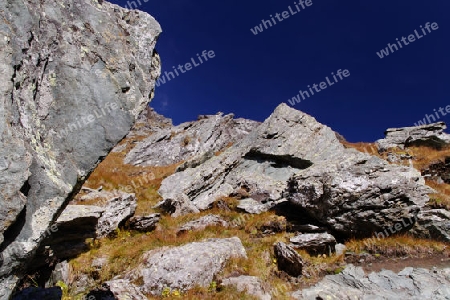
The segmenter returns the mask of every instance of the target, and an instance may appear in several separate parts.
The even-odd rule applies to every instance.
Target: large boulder
[[[303,260],[299,254],[290,246],[282,242],[279,242],[274,245],[274,253],[277,261],[278,269],[285,272],[290,275],[296,277],[301,276],[304,264]]]
[[[0,299],[7,298],[22,275],[21,271],[42,239],[42,235],[61,211],[68,198],[76,192],[85,178],[102,158],[127,134],[139,114],[154,95],[155,80],[160,74],[159,58],[154,49],[161,28],[154,18],[143,12],[127,10],[103,1],[77,0],[60,1],[52,0],[0,1],[0,164],[2,172],[0,176],[0,188],[2,195],[0,202],[0,249],[5,250],[13,243],[20,243],[23,250],[11,263],[0,265]]]
[[[196,242],[177,247],[171,248],[165,247],[147,252],[143,256],[143,264],[137,268],[137,270],[127,276],[131,279],[144,282],[141,288],[144,293],[150,293],[156,295],[161,295],[162,291],[167,288],[171,290],[186,291],[196,286],[208,287],[217,273],[221,271],[227,261],[233,257],[246,257],[246,251],[238,237],[223,239],[211,239],[200,242]]]
[[[386,130],[384,139],[381,139],[376,142],[378,148],[381,153],[392,148],[399,148],[404,149],[405,147],[416,146],[420,146],[441,147],[450,143],[450,135],[445,133],[444,132],[447,127],[444,122],[440,122],[436,123],[411,127],[395,128],[390,128]]]
[[[343,272],[337,275],[328,275],[320,282],[313,287],[298,291],[292,295],[294,299],[304,300],[327,299],[415,299],[450,299],[450,269],[437,270],[437,269],[430,270],[417,268],[406,268],[397,274],[389,270],[384,270],[380,272],[366,275],[362,268],[349,265]]]
[[[415,216],[428,200],[427,194],[431,192],[418,171],[412,168],[392,165],[381,159],[352,149],[346,149],[339,141],[335,132],[306,114],[281,104],[268,119],[240,141],[218,156],[213,157],[199,166],[173,174],[162,182],[159,192],[163,199],[158,205],[174,215],[208,209],[217,198],[237,195],[242,190],[246,191],[248,198],[241,201],[239,207],[249,212],[258,213],[268,210],[281,203],[288,201],[333,230],[355,236],[365,236]]]
[[[174,127],[164,127],[136,145],[125,157],[124,163],[142,166],[162,166],[176,163],[193,158],[196,160],[203,158],[206,160],[213,156],[214,152],[220,151],[232,143],[240,140],[258,125],[258,122],[242,119],[234,119],[232,114],[224,115],[220,113],[216,115],[200,116],[197,121],[184,123]]]

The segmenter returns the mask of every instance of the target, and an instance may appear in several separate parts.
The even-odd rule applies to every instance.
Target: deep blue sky
[[[262,121],[269,116],[277,105],[291,98],[314,83],[318,84],[338,69],[349,69],[351,76],[298,104],[294,107],[303,111],[342,134],[350,141],[372,141],[383,137],[384,130],[389,127],[411,126],[416,122],[440,107],[450,105],[449,89],[450,83],[450,20],[448,16],[450,0],[419,1],[415,0],[348,1],[312,0],[313,5],[257,35],[249,30],[260,24],[262,19],[268,20],[270,15],[288,10],[289,4],[294,9],[294,0],[261,1],[251,0],[208,1],[204,0],[150,0],[146,3],[142,0],[140,10],[148,12],[158,20],[164,30],[156,47],[162,59],[162,72],[172,70],[172,66],[189,62],[192,57],[204,50],[214,50],[216,57],[157,88],[155,98],[150,105],[158,111],[173,120],[175,124],[196,119],[199,114],[215,114],[218,110],[227,113],[233,112],[236,116]],[[403,36],[408,36],[427,22],[438,22],[439,29],[382,59],[375,53]],[[127,1],[114,0],[110,2],[125,6]],[[450,124],[450,114],[440,118]]]

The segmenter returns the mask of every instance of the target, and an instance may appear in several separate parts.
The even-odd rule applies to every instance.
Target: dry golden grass
[[[407,234],[403,234],[380,239],[375,238],[371,238],[359,240],[354,239],[346,243],[347,250],[357,253],[362,253],[364,252],[381,255],[388,257],[400,257],[404,256],[413,257],[420,257],[424,255],[443,254],[450,254],[450,244],[432,240],[415,238]]]
[[[341,141],[342,144],[347,148],[352,148],[358,150],[358,151],[381,157],[378,153],[377,146],[376,147],[375,143],[363,143],[365,142],[352,143],[345,141]]]

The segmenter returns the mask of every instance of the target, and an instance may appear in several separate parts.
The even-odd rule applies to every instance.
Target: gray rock
[[[180,227],[178,230],[178,233],[183,233],[189,231],[194,231],[203,230],[207,227],[212,226],[217,226],[228,227],[228,223],[218,216],[217,215],[209,214],[198,219],[188,222]]]
[[[109,289],[117,299],[138,300],[147,300],[148,298],[141,292],[139,288],[126,279],[113,279],[115,280],[107,281],[106,283],[109,288]]]
[[[129,228],[135,230],[145,232],[151,231],[155,229],[157,224],[160,220],[160,214],[157,213],[146,216],[136,216],[131,218],[128,222],[128,224]]]
[[[305,234],[301,234],[294,237],[290,238],[291,246],[297,249],[303,249],[311,253],[324,253],[329,254],[335,252],[336,239],[331,235],[327,233],[309,233]]]
[[[271,295],[264,290],[262,286],[261,280],[257,277],[251,276],[247,276],[241,275],[243,276],[233,277],[227,278],[222,281],[222,285],[226,286],[231,285],[236,286],[237,290],[241,292],[245,292],[250,295],[262,300],[270,300],[272,299]]]
[[[346,252],[347,247],[343,244],[340,243],[336,244],[335,248],[336,254],[335,252],[336,256],[339,256],[345,254]]]
[[[399,148],[404,149],[405,147],[416,146],[422,146],[441,147],[450,143],[450,135],[443,132],[447,127],[444,122],[440,122],[431,124],[419,126],[398,128],[390,128],[386,130],[384,139],[381,139],[376,142],[378,148],[381,153],[392,148]]]
[[[142,166],[160,166],[169,165],[193,158],[195,159],[189,163],[193,166],[199,163],[210,158],[216,152],[223,149],[229,144],[240,140],[259,124],[258,122],[242,119],[234,119],[232,114],[224,116],[220,112],[218,115],[206,116],[194,122],[190,122],[181,124],[172,128],[164,128],[156,132],[143,141],[136,145],[131,152],[129,152],[125,158],[124,163]],[[188,164],[180,168],[186,168],[190,167]]]
[[[154,95],[155,80],[160,74],[159,58],[154,49],[161,28],[154,18],[143,12],[127,10],[103,1],[89,1],[24,0],[24,1],[0,1],[0,171],[0,188],[2,195],[0,202],[0,237],[1,249],[7,249],[14,244],[21,243],[26,251],[15,260],[0,266],[0,299],[7,298],[22,275],[22,271],[42,239],[43,234],[61,211],[69,195],[78,190],[84,179],[96,165],[129,131],[138,115]],[[5,237],[3,233],[14,225],[11,236]]]
[[[136,269],[133,273],[127,276],[131,278],[142,278],[143,282],[141,289],[144,293],[149,293],[160,296],[165,287],[173,290],[186,291],[196,286],[208,287],[213,280],[214,275],[221,271],[226,261],[233,257],[247,257],[246,252],[239,238],[234,237],[226,239],[211,239],[200,242],[196,242],[173,248],[164,247],[147,252],[143,257],[143,264]]]
[[[274,245],[274,250],[275,256],[277,260],[278,269],[285,272],[290,275],[296,277],[301,276],[304,263],[300,255],[296,252],[294,248],[282,242],[279,242]]]
[[[136,198],[134,194],[128,194],[117,190],[114,194],[112,192],[113,197],[107,201],[104,207],[105,211],[104,212],[98,221],[97,230],[97,237],[104,237],[109,235],[115,231],[118,228],[120,224],[123,224],[130,218],[134,215],[137,205]],[[108,192],[103,194],[108,195]]]
[[[362,268],[348,265],[344,271],[337,275],[327,275],[321,282],[310,288],[298,291],[292,294],[294,299],[310,300],[323,299],[359,299],[363,300],[374,299],[409,299],[413,300],[428,299],[450,299],[450,269],[437,270],[437,269],[430,270],[422,269],[406,268],[397,274],[388,270],[384,270],[380,272],[366,275]]]
[[[60,281],[65,283],[66,284],[70,284],[71,276],[71,268],[68,262],[66,261],[62,261],[56,265],[49,279],[46,284],[46,288],[54,286]]]
[[[417,221],[411,231],[414,236],[421,238],[431,238],[442,241],[450,242],[450,212],[444,209],[432,209],[430,210],[425,210],[421,211],[417,217]]]
[[[246,190],[251,200],[243,200],[239,207],[248,212],[257,213],[268,210],[286,199],[310,214],[313,218],[336,231],[352,236],[369,236],[373,233],[417,215],[418,211],[428,202],[428,194],[433,191],[426,186],[424,180],[418,171],[409,167],[393,165],[379,158],[344,147],[330,128],[317,122],[313,117],[282,104],[274,112],[266,121],[241,140],[218,156],[213,157],[197,167],[184,170],[166,178],[162,183],[159,192],[163,199],[158,205],[176,216],[210,208],[213,202],[222,197],[238,194],[239,190]]]

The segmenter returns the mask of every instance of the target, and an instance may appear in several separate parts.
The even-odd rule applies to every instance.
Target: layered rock
[[[379,139],[376,143],[380,152],[386,151],[391,148],[399,148],[403,149],[410,146],[429,146],[438,148],[450,143],[450,135],[443,132],[447,127],[444,122],[439,122],[437,123],[412,127],[394,128],[390,128],[386,130],[384,139]]]
[[[397,274],[389,270],[384,270],[380,272],[366,275],[362,268],[349,265],[341,274],[335,275],[328,275],[320,282],[313,287],[309,288],[293,293],[293,298],[305,300],[326,299],[428,299],[446,299],[450,298],[450,269],[434,270],[407,268]]]
[[[71,0],[63,2],[52,0],[25,0],[21,1],[1,1],[0,6],[0,69],[0,154],[2,199],[0,199],[0,249],[8,249],[13,241],[23,249],[14,260],[0,267],[0,299],[7,298],[21,274],[18,270],[30,257],[42,238],[43,233],[57,216],[69,196],[78,189],[85,177],[95,166],[129,131],[138,115],[153,96],[154,82],[160,72],[159,58],[153,50],[161,28],[154,18],[142,12],[123,9],[103,1]]]
[[[331,235],[327,233],[310,233],[306,234],[301,234],[294,237],[290,238],[290,243],[291,241],[293,247],[299,249],[303,249],[311,253],[317,254],[318,253],[323,253],[330,254],[335,252],[336,239]]]
[[[234,119],[232,114],[224,115],[220,113],[216,115],[200,116],[198,121],[192,122],[187,122],[171,128],[163,128],[136,145],[131,152],[129,152],[125,158],[124,163],[142,166],[160,166],[169,165],[183,161],[192,158],[204,157],[207,153],[211,153],[205,160],[209,159],[214,153],[223,149],[234,142],[238,141],[245,136],[259,124],[258,122],[242,119]]]
[[[134,281],[139,278],[143,283],[141,290],[145,293],[150,293],[156,295],[160,295],[164,289],[186,291],[196,286],[208,287],[213,280],[214,275],[221,271],[226,261],[233,257],[247,257],[246,252],[239,238],[235,237],[226,239],[211,239],[200,242],[196,242],[173,248],[164,247],[150,251],[143,255],[143,264],[138,267],[137,270],[127,276]]]
[[[318,122],[311,116],[281,104],[267,120],[255,129],[242,140],[226,150],[221,155],[213,157],[197,167],[184,170],[169,177],[164,180],[159,191],[164,200],[158,205],[174,215],[208,209],[214,201],[221,197],[239,194],[239,190],[245,190],[250,197],[239,206],[249,212],[256,213],[268,210],[276,205],[287,201],[299,207],[321,223],[336,231],[355,236],[364,236],[402,221],[416,215],[428,200],[427,194],[432,191],[424,185],[424,181],[419,172],[411,168],[392,165],[381,159],[344,147],[330,128]]]
[[[231,285],[235,286],[237,290],[253,296],[261,300],[271,300],[272,298],[270,294],[264,290],[263,285],[260,279],[256,277],[252,276],[245,276],[241,275],[243,276],[233,277],[227,278],[222,281],[222,285],[226,286]]]
[[[288,274],[292,276],[297,277],[302,275],[303,266],[304,264],[303,260],[299,254],[290,246],[282,242],[279,242],[274,245],[274,253],[277,260],[278,270],[284,271]]]

